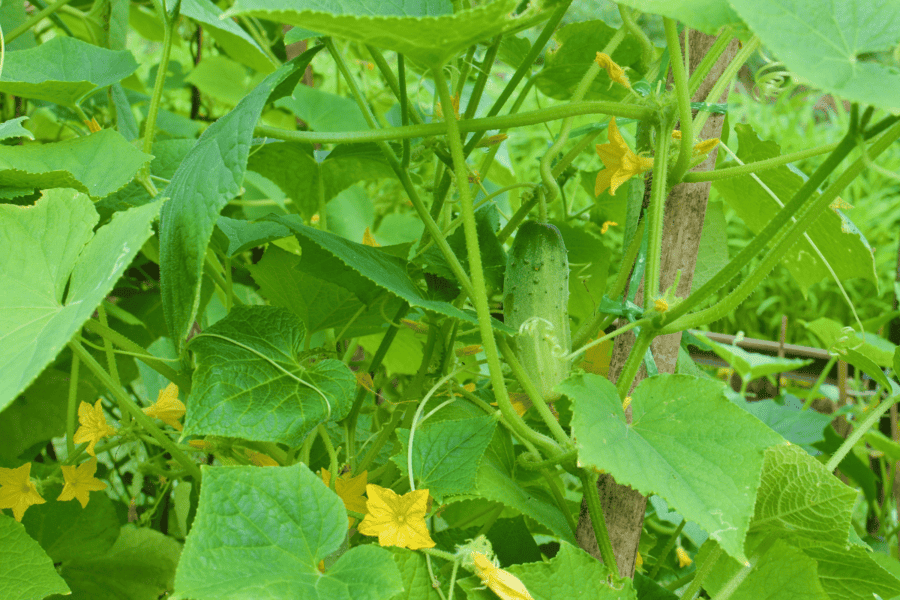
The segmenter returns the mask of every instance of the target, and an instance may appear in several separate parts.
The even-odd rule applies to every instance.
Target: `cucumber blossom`
[[[564,357],[569,353],[571,344],[567,306],[569,291],[568,285],[569,269],[566,249],[560,231],[553,225],[529,221],[521,224],[509,253],[504,284],[504,322],[519,331],[515,338],[516,356],[546,401],[551,401],[561,396],[552,389],[569,375],[570,363]]]

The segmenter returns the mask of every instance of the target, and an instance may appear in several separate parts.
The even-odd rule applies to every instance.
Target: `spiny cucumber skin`
[[[546,401],[553,401],[561,395],[552,389],[569,375],[570,363],[562,358],[570,351],[571,341],[567,307],[569,292],[568,286],[569,268],[565,246],[560,231],[551,224],[529,221],[521,224],[509,253],[504,284],[504,322],[520,332],[516,335],[516,356]]]

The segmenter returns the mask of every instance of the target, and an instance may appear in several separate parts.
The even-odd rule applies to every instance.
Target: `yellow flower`
[[[372,484],[366,486],[368,497],[366,506],[367,514],[359,526],[359,532],[368,536],[378,536],[380,546],[396,546],[413,550],[434,547],[435,543],[430,537],[425,522],[429,494],[427,489],[414,491],[400,496],[391,490]]]
[[[89,491],[101,491],[106,488],[107,484],[94,477],[97,467],[97,459],[93,458],[88,461],[76,467],[66,466],[61,467],[65,483],[63,490],[57,500],[64,501],[75,499],[79,501],[84,509],[89,501]]]
[[[352,478],[350,473],[341,474],[335,481],[335,491],[343,502],[346,510],[366,514],[366,499],[364,495],[367,483],[367,471],[365,471]],[[325,485],[330,487],[331,475],[329,470],[322,468],[322,478]],[[348,527],[352,527],[356,519],[348,516]]]
[[[458,121],[459,118],[459,104],[460,100],[459,95],[455,95],[451,97],[453,110]],[[442,108],[441,102],[437,102],[435,109],[435,113],[437,117],[443,119],[444,115],[443,106]]]
[[[609,123],[609,143],[596,146],[596,150],[606,168],[598,173],[595,188],[595,196],[610,188],[610,195],[614,195],[617,188],[633,176],[646,172],[653,166],[653,159],[638,156],[627,146],[616,125],[614,116]]]
[[[720,140],[717,138],[712,138],[700,142],[693,147],[693,156],[700,156],[706,154],[715,148],[719,144]]]
[[[601,234],[605,234],[608,230],[610,226],[616,226],[619,224],[618,223],[611,221],[606,221],[602,224],[601,229]]]
[[[499,144],[508,139],[508,134],[498,134],[496,135],[490,136],[482,139],[477,143],[475,147],[478,148],[490,147]]]
[[[364,371],[356,371],[355,376],[358,385],[362,387],[368,391],[374,394],[375,393],[373,380],[371,376],[368,372]]]
[[[679,567],[682,568],[689,566],[694,562],[682,546],[677,546],[676,549],[676,554],[679,563]]]
[[[0,468],[0,509],[11,508],[17,521],[21,522],[24,513],[31,505],[45,503],[44,499],[38,493],[35,485],[30,479],[30,473],[31,463],[29,462],[15,469]]]
[[[663,298],[655,299],[654,306],[655,310],[660,313],[665,312],[669,310],[669,305],[667,301]]]
[[[372,247],[380,247],[380,246],[371,233],[369,227],[366,228],[363,234],[362,243],[364,245]]]
[[[116,429],[108,425],[99,399],[92,408],[89,403],[83,402],[79,405],[78,413],[80,426],[73,439],[74,443],[79,444],[85,442],[89,442],[87,449],[88,454],[95,456],[94,448],[96,443],[105,437],[115,435]]]
[[[630,396],[626,396],[622,404],[623,411],[626,411],[627,409],[630,405],[632,401],[632,399]]]
[[[482,580],[483,584],[494,592],[501,600],[534,600],[522,582],[515,576],[492,563],[484,554],[472,551],[472,558],[476,574]]]
[[[178,398],[178,389],[177,385],[173,383],[169,383],[167,387],[159,392],[157,400],[152,406],[143,409],[143,412],[152,418],[157,418],[179,431],[183,431],[183,427],[179,421],[184,415],[186,410],[185,406]]]
[[[482,346],[479,344],[474,344],[476,345],[471,345],[461,348],[456,349],[455,352],[456,356],[461,357],[466,356],[470,356],[478,354],[482,350]]]
[[[262,467],[271,466],[280,466],[278,462],[266,454],[255,451],[249,449],[245,449],[245,452],[252,464]]]
[[[637,569],[641,569],[644,562],[642,556],[638,551],[636,555],[635,566]]]
[[[510,392],[509,395],[511,404],[518,415],[523,416],[532,405],[530,398],[526,393],[518,392]],[[497,402],[492,402],[490,406],[498,406]]]
[[[692,154],[694,156],[698,156],[706,154],[716,147],[721,141],[717,138],[711,138],[700,142],[693,147]],[[672,139],[680,141],[682,138],[682,132],[679,130],[672,130]]]
[[[624,70],[612,60],[610,56],[604,53],[597,52],[595,62],[608,73],[611,80],[631,89],[630,81],[624,73]]]

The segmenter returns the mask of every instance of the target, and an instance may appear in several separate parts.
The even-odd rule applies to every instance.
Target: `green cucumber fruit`
[[[571,344],[568,314],[569,268],[566,249],[560,232],[554,225],[528,221],[520,225],[509,253],[504,284],[504,322],[519,331],[516,337],[516,356],[546,401],[553,401],[561,395],[552,389],[569,375],[571,363],[564,357],[569,353]]]

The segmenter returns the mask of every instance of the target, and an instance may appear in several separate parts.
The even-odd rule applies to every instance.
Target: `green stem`
[[[107,368],[113,380],[117,385],[121,385],[121,381],[118,374],[117,366],[112,344],[108,338],[104,338],[103,341],[104,349],[107,361]],[[99,320],[101,325],[108,328],[109,326],[105,308],[102,302],[97,308]]]
[[[688,81],[688,97],[693,98],[708,74],[714,65],[718,60],[733,38],[730,27],[729,27],[720,32],[716,40],[704,56],[691,75]]]
[[[788,203],[744,249],[712,278],[697,290],[692,292],[686,299],[663,316],[662,323],[672,323],[723,287],[729,284],[752,259],[769,246],[776,234],[790,226],[791,218],[795,216],[829,174],[837,167],[855,146],[853,137],[849,131],[838,145]]]
[[[407,385],[401,398],[398,402],[390,421],[381,428],[373,444],[357,467],[355,472],[365,470],[377,456],[381,448],[399,424],[403,412],[399,407],[409,400],[418,397],[430,366],[439,334],[439,328],[432,325],[429,330],[419,367],[411,382]]]
[[[338,471],[338,462],[336,452],[329,434],[324,424],[320,424],[317,428],[317,431],[322,440],[329,458],[329,470],[331,474],[331,479],[330,486],[332,489],[339,474]]]
[[[393,72],[381,53],[378,49],[370,45],[366,45],[375,63],[389,87],[400,102],[401,110],[405,110],[409,118],[417,124],[422,124],[423,122],[420,116],[413,106],[408,100],[405,84],[405,62],[402,54],[398,54],[398,71],[399,79],[395,77]]]
[[[560,482],[554,473],[550,473],[545,469],[541,469],[541,474],[547,483],[555,502],[565,518],[573,535],[577,535],[577,524],[566,502],[562,492]]]
[[[640,249],[642,239],[646,221],[642,219],[628,247],[624,252],[620,268],[614,285],[606,295],[614,299],[619,297],[623,292],[628,282],[634,262]],[[605,328],[604,324],[610,316],[598,311],[591,319],[582,325],[573,337],[572,348],[580,348],[585,345],[598,333]]]
[[[595,536],[601,555],[602,561],[613,575],[615,579],[619,579],[620,575],[606,525],[602,506],[597,489],[597,483],[599,476],[595,473],[582,470],[580,476],[583,488],[583,496],[587,504]]]
[[[534,62],[540,54],[560,23],[573,0],[564,0],[551,16],[525,56],[488,112],[488,118],[498,114],[525,75],[530,72]],[[483,135],[484,131],[491,129],[506,129],[505,125],[496,127],[488,127],[482,130],[472,130],[478,132],[466,143],[466,156],[472,150]],[[466,123],[472,124],[476,120],[467,120]]]
[[[642,61],[647,64],[651,62],[656,51],[655,47],[652,42],[642,28],[638,26],[629,8],[623,4],[619,4],[618,9],[624,25],[628,31],[638,42],[641,46],[642,52]]]
[[[356,455],[355,446],[356,422],[364,400],[368,392],[365,388],[360,387],[347,418],[348,433],[347,446],[347,453],[351,466],[351,472],[356,473],[355,464]],[[368,369],[369,373],[374,373],[380,366],[390,346],[398,333],[398,328],[392,324],[386,332],[373,357]],[[410,308],[406,303],[402,303],[392,322],[395,322],[404,317]]]
[[[648,215],[647,233],[649,237],[647,249],[646,268],[644,279],[644,308],[649,311],[658,296],[661,270],[662,244],[665,205],[668,189],[667,169],[668,165],[667,158],[669,144],[672,138],[668,134],[671,129],[670,122],[664,121],[658,133]]]
[[[728,582],[713,596],[712,600],[728,600],[751,572],[758,564],[761,559],[777,539],[774,535],[770,535],[757,547],[750,559],[740,570],[736,572]]]
[[[563,463],[577,460],[577,448],[573,448],[563,453],[544,460],[532,461],[528,458],[530,455],[526,453],[520,454],[517,458],[517,463],[523,468],[527,470],[544,470],[548,468]]]
[[[849,167],[817,198],[812,198],[813,192],[824,177],[823,172],[831,173],[837,165],[854,147],[852,131],[841,142],[839,146],[798,192],[788,205],[775,218],[783,226],[776,235],[763,237],[762,245],[771,244],[769,252],[751,273],[739,286],[714,307],[681,318],[665,326],[659,334],[673,333],[717,320],[734,309],[742,301],[751,294],[797,240],[822,213],[829,204],[866,168],[867,158],[862,156]],[[868,153],[869,158],[877,157],[900,136],[900,122],[898,122],[871,147]],[[789,211],[798,199],[801,206]],[[791,223],[792,213],[797,213],[795,222]],[[767,233],[765,229],[757,238]],[[720,273],[730,268],[730,263]],[[754,245],[755,239],[747,248]]]
[[[563,119],[559,134],[553,145],[549,148],[540,161],[540,170],[544,186],[547,191],[546,203],[551,203],[560,193],[559,187],[551,170],[551,163],[568,140],[574,120],[573,116]],[[573,94],[570,102],[580,102],[583,98],[592,83],[601,70],[600,64],[593,60],[589,68],[580,81]],[[602,51],[607,54],[611,54],[624,38],[627,30],[624,26],[618,29]]]
[[[675,546],[678,537],[686,524],[686,520],[682,519],[681,523],[676,528],[669,538],[666,544],[660,553],[657,562],[649,575],[649,579],[656,580],[656,577],[669,554]]]
[[[753,174],[808,158],[832,152],[839,146],[838,142],[800,151],[768,159],[754,162],[743,165],[711,171],[686,173],[681,181],[690,183],[713,181]]]
[[[506,240],[518,227],[521,222],[525,220],[531,210],[539,201],[539,196],[536,190],[531,196],[524,201],[520,207],[503,228],[497,233],[497,238],[502,245]]]
[[[154,88],[150,100],[147,117],[145,123],[145,129],[142,147],[143,153],[151,155],[156,129],[156,122],[167,73],[173,39],[173,32],[177,19],[177,14],[170,18],[161,2],[156,2],[157,11],[164,24],[164,37],[162,49],[162,55],[158,67]],[[149,180],[150,174],[150,164],[149,162],[142,168],[139,178]]]
[[[402,168],[393,151],[387,143],[382,140],[378,144],[389,164],[400,180],[408,196],[427,230],[437,244],[461,286],[471,298],[472,284],[448,243],[441,234],[440,228],[431,216],[415,189],[407,170]],[[327,37],[326,45],[343,77],[347,82],[355,99],[369,126],[375,131],[378,126],[374,117],[349,70],[342,56],[336,49],[332,40]],[[422,125],[398,129],[407,129],[427,126]],[[382,131],[391,131],[391,129],[379,130]],[[447,129],[439,123],[438,126]]]
[[[498,35],[494,39],[486,52],[483,60],[481,64],[480,71],[475,83],[462,119],[470,119],[474,117],[476,112],[499,49],[502,38],[502,35]]]
[[[447,139],[453,159],[458,186],[459,198],[471,274],[472,293],[468,294],[476,309],[483,347],[488,363],[494,394],[503,416],[526,437],[537,443],[545,444],[544,440],[549,441],[551,449],[558,451],[556,444],[527,427],[512,407],[502,372],[497,346],[495,341],[487,295],[472,197],[467,184],[467,172],[458,123],[451,110],[446,113]],[[440,99],[444,106],[451,106],[450,92],[443,74],[442,67],[438,65],[431,68]]]
[[[209,249],[205,257],[204,268],[204,273],[210,277],[226,298],[228,298],[230,286],[220,271],[223,266],[217,260],[213,251]],[[245,303],[239,298],[232,295],[231,299],[234,304],[241,305]]]
[[[142,428],[151,436],[198,482],[201,480],[201,472],[199,466],[194,462],[170,439],[158,428],[148,416],[143,413],[121,386],[116,384],[109,375],[95,359],[77,341],[73,340],[68,345],[72,350],[110,392],[116,399],[121,407],[128,411],[136,422]]]
[[[644,120],[652,118],[655,114],[653,109],[641,106],[604,101],[584,101],[554,106],[543,109],[510,115],[496,116],[460,121],[458,127],[458,133],[482,132],[497,129],[502,130],[539,124],[574,116],[598,114]],[[444,120],[425,124],[386,128],[368,131],[336,132],[292,131],[264,125],[257,125],[253,132],[255,136],[308,143],[365,143],[389,141],[421,137],[434,137],[446,134],[447,128]]]
[[[722,547],[717,543],[708,555],[705,560],[698,568],[690,585],[681,596],[682,600],[694,600],[700,592],[702,583],[711,572],[718,561],[723,552]]]
[[[567,167],[598,137],[602,130],[597,130],[586,135],[581,138],[572,149],[563,156],[551,170],[551,174],[554,179],[558,178]]]
[[[617,390],[622,400],[626,397],[637,374],[646,352],[649,348],[654,337],[654,333],[650,327],[644,327],[638,336],[625,363],[616,383]]]
[[[77,354],[73,353],[69,385],[67,407],[66,432],[67,456],[70,457],[75,453],[75,446],[73,438],[75,431],[75,425],[77,418],[77,393],[78,389],[80,360]]]
[[[547,402],[538,390],[531,377],[525,370],[506,341],[500,337],[498,341],[498,347],[506,363],[526,393],[531,399],[534,407],[562,448],[567,450],[572,447],[572,442],[551,411]]]
[[[5,44],[8,45],[24,33],[28,31],[44,18],[60,9],[70,3],[73,0],[57,0],[57,2],[52,3],[42,10],[32,15],[23,23],[19,26],[13,29],[10,33],[5,36]]]
[[[681,132],[682,136],[678,157],[669,175],[672,184],[680,183],[682,177],[688,170],[693,148],[693,130],[688,81],[675,21],[669,18],[663,18],[667,46],[671,57],[670,62],[672,69]],[[668,128],[662,128],[659,133],[660,143],[670,137]],[[656,157],[657,162],[667,161],[667,154],[657,152]],[[654,187],[657,179],[661,179],[660,174],[654,172]],[[654,241],[654,232],[651,226],[651,241]],[[645,293],[645,303],[651,296]],[[684,41],[687,45],[687,36]],[[656,272],[651,271],[655,276]]]
[[[88,320],[84,325],[87,330],[100,336],[110,341],[120,348],[129,352],[145,364],[170,381],[175,383],[184,393],[189,393],[191,388],[190,379],[182,376],[174,369],[156,357],[147,353],[145,349],[132,341],[125,336],[95,320]]]
[[[815,398],[817,392],[838,359],[837,356],[830,356],[828,361],[816,381],[812,387],[807,393],[805,401],[801,410],[808,410]]]
[[[867,414],[866,418],[859,424],[841,445],[828,461],[825,466],[828,471],[834,471],[842,460],[868,431],[878,422],[882,415],[890,409],[890,407],[898,401],[898,396],[892,395],[887,398],[873,411]]]
[[[479,167],[479,171],[485,179],[489,179],[490,170],[497,152],[499,151],[500,143],[490,148]],[[516,114],[533,86],[536,79],[535,77],[531,77],[522,88],[519,95],[510,108],[509,114]],[[506,130],[500,130],[500,133],[506,133]]]
[[[760,47],[761,43],[758,37],[755,36],[744,45],[725,69],[720,77],[716,81],[706,99],[706,103],[715,103],[732,84],[733,80],[742,66],[757,50]],[[712,113],[705,111],[699,111],[693,122],[693,130],[698,132],[702,131],[706,121]]]

